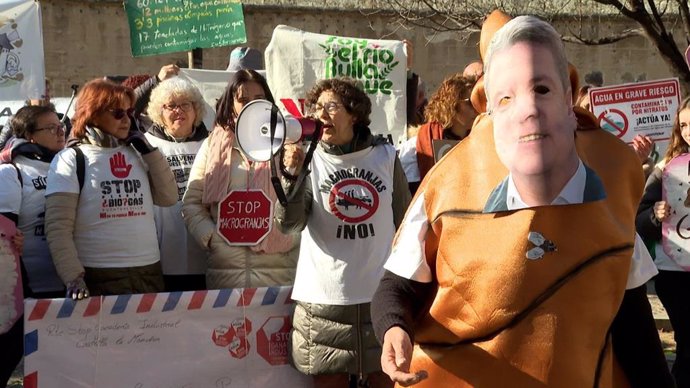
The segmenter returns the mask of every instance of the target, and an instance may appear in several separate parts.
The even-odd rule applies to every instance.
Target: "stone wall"
[[[65,0],[42,0],[46,74],[53,82],[53,95],[58,96],[69,96],[71,84],[81,84],[88,80],[105,75],[156,74],[162,64],[176,62],[186,66],[188,59],[187,52],[149,57],[133,58],[130,51],[128,22],[121,1]],[[333,6],[322,9],[311,8],[307,5],[296,6],[255,1],[245,7],[245,21],[247,28],[248,45],[263,50],[269,43],[274,26],[284,24],[312,32],[369,38],[408,39],[414,43],[414,68],[427,83],[427,91],[432,92],[446,76],[463,69],[466,64],[478,58],[477,47],[478,34],[461,37],[455,33],[435,33],[421,29],[410,29],[396,26],[389,17],[348,7]],[[596,70],[602,71],[606,85],[642,79],[656,79],[670,76],[669,70],[657,52],[646,39],[639,37],[609,45],[592,47],[566,43],[570,60],[580,71],[582,80],[586,73]],[[209,69],[225,69],[231,47],[203,50],[203,67]],[[622,25],[620,18],[599,19],[593,27],[605,31],[619,29]],[[557,28],[565,32],[574,21],[556,21]],[[371,1],[365,5],[371,7]]]

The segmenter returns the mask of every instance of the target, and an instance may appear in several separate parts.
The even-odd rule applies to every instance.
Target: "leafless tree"
[[[526,0],[522,1],[508,0],[384,0],[389,13],[402,25],[424,27],[438,32],[455,31],[464,37],[479,30],[486,15],[495,9],[500,9],[511,15],[532,14],[550,21],[559,20],[568,21],[568,32],[563,34],[563,41],[588,45],[599,45],[612,43],[635,36],[645,36],[656,48],[674,76],[679,78],[685,91],[690,91],[690,71],[684,55],[674,38],[673,31],[682,29],[684,36],[679,40],[690,42],[690,15],[689,0]],[[598,35],[594,18],[622,18],[631,22],[631,26],[604,36]]]

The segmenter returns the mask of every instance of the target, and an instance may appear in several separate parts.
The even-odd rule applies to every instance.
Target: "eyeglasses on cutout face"
[[[191,102],[183,102],[178,104],[174,103],[168,104],[164,104],[163,107],[166,110],[171,112],[179,108],[181,110],[185,112],[187,112],[192,109],[193,105]]]
[[[53,135],[60,133],[64,135],[66,127],[63,123],[58,124],[45,127],[40,128],[36,128],[34,132],[38,132],[44,130],[48,130]]]
[[[332,101],[324,104],[323,105],[318,103],[311,104],[307,106],[307,113],[310,115],[314,115],[319,116],[324,110],[331,115],[336,113],[340,108],[344,106],[342,103]]]
[[[134,108],[125,109],[117,108],[115,109],[110,109],[108,110],[116,120],[120,120],[124,118],[126,116],[131,118],[134,114]]]

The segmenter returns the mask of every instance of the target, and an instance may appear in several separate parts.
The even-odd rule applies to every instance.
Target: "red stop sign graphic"
[[[288,363],[288,344],[291,325],[288,316],[274,316],[267,319],[257,333],[257,353],[271,365],[283,365]]]
[[[271,201],[262,190],[239,190],[230,192],[218,205],[217,232],[231,245],[237,245],[252,246],[257,244],[263,240],[268,234],[272,228],[273,208]]]

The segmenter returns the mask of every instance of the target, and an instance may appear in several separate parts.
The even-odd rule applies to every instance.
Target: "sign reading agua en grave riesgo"
[[[242,6],[238,0],[126,0],[124,4],[130,27],[130,38],[132,54],[136,57],[191,50],[195,48],[211,48],[246,43],[246,34]]]
[[[679,80],[674,78],[592,88],[589,91],[592,112],[599,122],[600,126],[630,145],[637,135],[647,136],[655,141],[655,148],[652,154],[655,164],[665,154],[678,108],[681,100]]]

